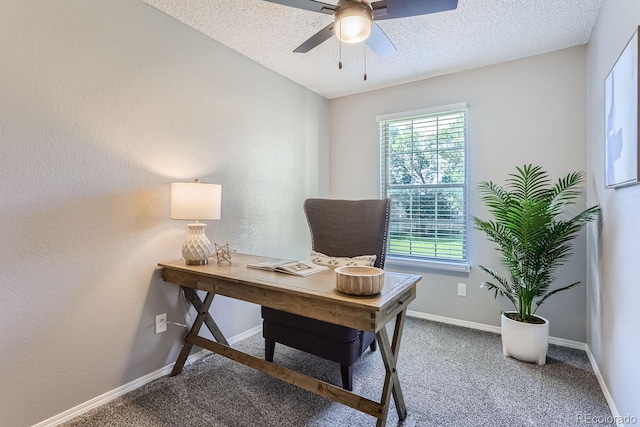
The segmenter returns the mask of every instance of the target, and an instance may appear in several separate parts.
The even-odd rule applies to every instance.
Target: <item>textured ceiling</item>
[[[394,43],[399,52],[386,59],[379,58],[362,43],[354,45],[342,44],[343,69],[339,71],[340,44],[334,36],[306,54],[293,53],[293,49],[334,20],[331,15],[297,9],[259,0],[142,0],[146,3],[276,72],[325,97],[332,98],[358,93],[431,77],[571,47],[587,43],[603,0],[459,0],[456,10],[414,17],[380,21],[379,25]],[[363,80],[365,65],[365,49],[367,81]],[[337,1],[325,0],[325,4]]]

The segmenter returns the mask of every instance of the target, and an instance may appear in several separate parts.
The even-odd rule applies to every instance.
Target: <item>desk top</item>
[[[335,321],[342,314],[352,316],[355,311],[369,316],[356,316],[361,318],[368,317],[375,320],[372,325],[363,329],[379,329],[379,322],[393,315],[400,306],[407,304],[415,298],[415,286],[422,276],[399,273],[385,272],[384,287],[380,293],[372,296],[354,296],[341,293],[335,288],[335,274],[332,268],[309,276],[303,277],[276,272],[247,268],[247,264],[269,260],[270,258],[244,254],[234,253],[232,259],[233,265],[222,265],[212,264],[200,266],[188,266],[181,260],[158,263],[164,270],[165,281],[192,288],[212,292],[290,312],[350,326],[351,320]],[[315,315],[313,311],[332,312]]]

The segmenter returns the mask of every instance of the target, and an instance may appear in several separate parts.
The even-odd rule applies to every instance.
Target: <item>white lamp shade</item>
[[[198,220],[216,220],[221,218],[221,185],[196,182],[188,183],[177,182],[171,184],[171,199],[170,218],[175,219]]]

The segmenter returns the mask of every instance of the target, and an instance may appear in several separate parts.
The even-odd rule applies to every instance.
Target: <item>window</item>
[[[391,210],[388,255],[391,263],[424,265],[430,263],[435,267],[468,271],[467,252],[467,227],[468,223],[467,204],[467,106],[463,103],[443,107],[378,117],[380,136],[381,160],[381,197],[391,199]]]

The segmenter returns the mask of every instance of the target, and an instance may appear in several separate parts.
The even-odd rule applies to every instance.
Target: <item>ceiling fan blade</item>
[[[384,59],[396,53],[397,50],[392,42],[380,27],[373,21],[370,35],[365,42],[368,47],[373,51],[380,57]]]
[[[263,0],[269,2],[287,6],[305,10],[329,14],[333,15],[338,8],[337,6],[313,0]]]
[[[334,35],[334,23],[332,22],[324,28],[310,38],[293,51],[299,53],[305,53],[316,47]]]
[[[383,0],[370,3],[374,13],[373,14],[375,20],[382,20],[399,18],[429,14],[456,9],[459,0]]]

